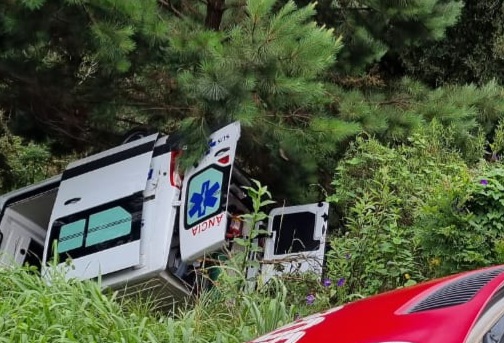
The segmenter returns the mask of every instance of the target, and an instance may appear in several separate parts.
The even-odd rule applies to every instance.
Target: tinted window
[[[297,213],[278,215],[273,218],[273,231],[276,231],[276,234],[274,250],[274,255],[281,255],[289,253],[296,253],[306,251],[314,251],[319,249],[320,245],[320,240],[313,240],[315,225],[315,214],[310,212],[300,212],[302,213]]]
[[[90,216],[89,218],[88,233],[86,238],[85,245],[87,247],[102,243],[124,236],[131,234],[132,224],[132,214],[121,207],[117,206],[116,207],[99,212]]]
[[[77,258],[103,250],[134,241],[140,239],[140,235],[143,201],[142,191],[131,196],[117,200],[59,219],[55,221],[51,230],[51,242],[57,241],[57,251],[60,261],[64,261],[68,257]],[[52,260],[52,249],[48,258]]]
[[[82,246],[84,239],[84,233],[86,225],[86,219],[81,219],[61,226],[60,231],[58,242],[58,253],[61,253],[73,250]]]

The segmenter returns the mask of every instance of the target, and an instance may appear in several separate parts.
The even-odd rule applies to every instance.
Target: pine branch
[[[158,0],[158,3],[161,4],[162,7],[165,8],[179,18],[184,18],[184,16],[181,12],[176,9],[170,1],[162,0]]]
[[[27,77],[19,74],[14,71],[13,69],[8,66],[1,63],[0,64],[0,79],[8,79],[17,81],[33,86],[38,86],[38,80],[36,77],[34,78]]]
[[[377,103],[379,107],[380,106],[393,105],[402,108],[408,108],[411,103],[411,102],[406,99],[391,99],[393,100],[383,101]]]

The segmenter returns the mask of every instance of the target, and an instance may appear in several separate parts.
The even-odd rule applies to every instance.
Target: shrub
[[[332,280],[345,279],[344,291],[337,294],[333,301],[340,302],[411,284],[429,277],[433,274],[430,266],[425,263],[427,259],[423,241],[419,237],[418,213],[432,198],[434,194],[452,184],[471,180],[471,171],[459,153],[448,148],[450,133],[434,122],[423,132],[419,132],[410,137],[407,144],[402,144],[394,147],[386,146],[371,138],[359,137],[338,165],[333,184],[335,191],[328,199],[336,206],[342,217],[342,224],[339,230],[330,240],[331,249],[327,256],[327,273]]]
[[[504,166],[499,163],[483,163],[475,170],[474,177],[469,180],[460,180],[451,184],[446,184],[434,191],[430,200],[420,211],[415,225],[426,262],[431,266],[434,271],[433,276],[437,276],[504,262]]]
[[[71,155],[61,158],[56,158],[51,156],[49,143],[39,143],[24,140],[20,137],[12,134],[6,124],[0,119],[0,191],[5,192],[31,184],[57,174],[62,171],[67,163],[77,156]],[[0,118],[2,114],[0,111]]]

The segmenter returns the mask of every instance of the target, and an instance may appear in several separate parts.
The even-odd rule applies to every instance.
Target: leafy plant
[[[12,134],[7,126],[1,119],[2,113],[0,113],[0,191],[6,192],[12,189],[19,188],[37,182],[54,175],[62,170],[70,158],[76,156],[69,156],[59,159],[51,155],[50,151],[50,147],[48,143],[37,143],[33,141],[28,141],[18,136]]]
[[[372,138],[359,137],[338,165],[333,183],[335,191],[328,199],[336,206],[342,217],[342,224],[339,231],[330,240],[330,250],[327,254],[327,274],[333,280],[345,278],[345,292],[340,292],[332,301],[337,302],[344,302],[355,298],[409,285],[433,275],[433,270],[426,262],[429,255],[423,241],[419,238],[423,232],[418,224],[418,212],[429,202],[437,203],[432,194],[442,195],[441,191],[450,185],[470,180],[470,169],[458,152],[451,150],[453,134],[449,128],[444,128],[435,121],[427,127],[410,136],[407,143],[390,146],[385,145]],[[431,223],[434,230],[435,221]]]
[[[414,257],[416,246],[411,239],[411,232],[399,223],[401,202],[400,198],[384,185],[376,183],[369,191],[364,193],[351,208],[346,225],[346,234],[334,237],[330,242],[331,249],[327,254],[328,276],[332,279],[346,279],[345,287],[347,292],[337,302],[344,302],[350,300],[359,295],[369,295],[412,283],[414,279],[422,279],[423,277]]]
[[[102,341],[117,342],[126,341],[135,342],[144,341],[159,342],[168,340],[168,332],[153,318],[141,317],[132,312],[129,316],[124,315],[120,307],[113,299],[102,294],[99,283],[91,282],[66,281],[63,277],[53,277],[50,285],[29,269],[25,268],[2,268],[0,272],[0,333],[0,342],[43,342],[58,341],[63,342]]]
[[[472,269],[483,266],[504,262],[503,248],[504,236],[503,224],[504,214],[504,167],[499,163],[492,164],[482,164],[471,180],[461,180],[435,192],[430,202],[426,204],[419,213],[417,224],[419,238],[423,247],[425,257],[431,266],[436,266],[438,271],[433,275],[441,275],[458,271]]]
[[[255,186],[256,187],[244,187],[252,201],[252,212],[244,214],[240,216],[246,223],[246,226],[250,229],[245,238],[234,238],[234,243],[242,247],[241,251],[232,258],[239,263],[239,269],[242,273],[246,273],[246,270],[251,267],[255,268],[259,268],[259,262],[250,259],[251,253],[255,254],[259,254],[263,252],[263,248],[259,247],[257,238],[261,235],[267,234],[267,230],[262,229],[259,225],[269,217],[263,210],[263,208],[276,202],[271,199],[271,193],[268,191],[267,186],[262,186],[260,182],[256,180],[252,180]]]

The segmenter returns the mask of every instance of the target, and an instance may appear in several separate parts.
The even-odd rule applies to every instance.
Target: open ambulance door
[[[210,136],[209,149],[205,155],[196,166],[187,171],[183,181],[180,218],[180,248],[182,261],[191,262],[221,247],[225,242],[225,236],[227,228],[227,211],[228,193],[237,144],[240,134],[240,122],[235,122],[215,132]]]
[[[153,150],[158,135],[156,134],[117,147],[89,157],[70,163],[63,173],[49,224],[49,229],[44,248],[44,266],[56,256],[60,264],[71,258],[73,266],[67,270],[67,277],[75,277],[81,279],[88,279],[140,265],[140,239],[142,223],[142,214],[144,199],[143,193],[148,179]]]
[[[268,237],[265,239],[263,261],[261,272],[264,282],[267,282],[272,276],[287,273],[304,272],[309,271],[321,274],[324,260],[326,234],[327,228],[328,211],[329,207],[328,203],[322,202],[319,203],[288,207],[277,208],[271,211],[268,223]]]

